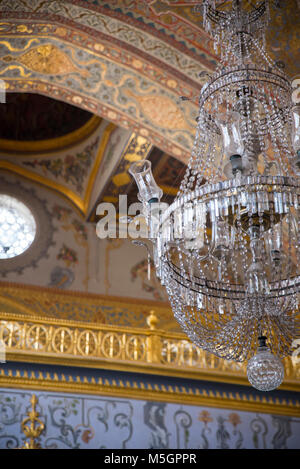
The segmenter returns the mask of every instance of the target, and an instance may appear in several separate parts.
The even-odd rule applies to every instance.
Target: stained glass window
[[[0,259],[6,259],[15,257],[26,251],[30,246],[34,240],[36,233],[36,222],[29,208],[17,199],[6,194],[0,194]]]

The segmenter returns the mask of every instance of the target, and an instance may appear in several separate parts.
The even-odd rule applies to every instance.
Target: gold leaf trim
[[[211,391],[188,388],[174,388],[170,385],[166,390],[165,386],[160,386],[156,384],[147,383],[147,385],[135,381],[132,383],[118,379],[118,383],[115,381],[111,383],[106,379],[98,378],[99,379],[92,378],[88,381],[87,377],[76,376],[76,377],[61,375],[59,378],[55,373],[52,378],[49,373],[35,372],[29,377],[27,372],[19,370],[15,371],[7,370],[5,375],[4,370],[0,370],[0,387],[7,388],[72,393],[119,397],[130,399],[145,400],[172,403],[200,406],[216,408],[237,410],[247,412],[251,412],[300,417],[300,406],[299,402],[294,403],[293,401],[285,399],[281,401],[267,397],[262,400],[257,397],[242,395],[235,393],[228,395],[222,391],[215,394]]]

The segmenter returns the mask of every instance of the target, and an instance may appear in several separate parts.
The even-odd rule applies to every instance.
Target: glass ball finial
[[[255,388],[261,391],[270,391],[276,389],[282,382],[284,378],[284,367],[280,359],[272,354],[266,344],[266,336],[259,336],[259,346],[256,354],[249,361],[247,367],[247,374],[250,384]]]

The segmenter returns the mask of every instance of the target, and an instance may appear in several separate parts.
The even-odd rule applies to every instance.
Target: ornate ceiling
[[[200,71],[212,71],[218,59],[213,52],[209,38],[201,27],[201,16],[193,7],[198,2],[190,1],[164,0],[160,1],[150,0],[139,1],[129,0],[102,2],[80,1],[4,0],[0,4],[1,17],[1,77],[6,81],[9,91],[29,91],[45,95],[74,104],[121,126],[136,132],[145,137],[154,145],[179,159],[186,160],[192,147],[197,94],[201,85]],[[297,43],[299,32],[299,13],[296,0],[285,2],[275,2],[272,11],[272,20],[268,36],[269,53],[278,61],[283,63],[292,78],[297,74]],[[191,97],[193,101],[183,103],[178,99],[182,95]]]
[[[198,75],[203,71],[211,73],[218,61],[209,38],[202,28],[201,10],[195,9],[196,1],[164,0],[112,0],[108,2],[87,0],[60,1],[28,0],[1,0],[0,5],[0,79],[4,80],[7,92],[7,103],[0,106],[0,172],[12,185],[19,184],[29,191],[31,187],[40,198],[47,200],[47,209],[52,215],[54,233],[53,244],[40,266],[30,266],[21,280],[14,271],[4,278],[10,282],[23,282],[47,287],[121,296],[141,297],[145,300],[165,300],[164,293],[153,279],[148,282],[146,274],[145,252],[118,240],[109,241],[100,248],[103,273],[92,254],[96,242],[94,226],[96,205],[102,201],[118,203],[118,194],[127,194],[129,203],[136,201],[136,189],[128,173],[129,166],[134,161],[148,157],[152,161],[155,178],[164,191],[165,201],[170,202],[176,193],[192,148],[197,108],[197,96],[204,80]],[[297,0],[272,2],[271,14],[272,18],[267,38],[268,52],[286,71],[291,78],[299,77],[299,9]],[[180,96],[187,96],[191,101],[181,101]]]
[[[0,4],[1,19],[0,28],[0,76],[5,82],[8,93],[7,104],[0,114],[2,120],[0,150],[30,153],[48,152],[72,146],[77,159],[75,145],[95,129],[99,123],[92,115],[96,115],[111,124],[101,144],[102,152],[117,127],[123,129],[123,135],[131,150],[138,134],[144,156],[149,155],[153,148],[159,148],[162,155],[171,156],[183,162],[187,161],[192,147],[197,107],[197,95],[203,82],[199,75],[203,71],[212,72],[218,60],[208,36],[202,29],[201,7],[196,9],[197,1],[161,0],[84,1],[2,0]],[[267,37],[268,53],[284,67],[291,78],[297,77],[299,57],[299,9],[297,0],[274,1],[271,10],[271,22]],[[101,200],[113,200],[119,190],[132,190],[127,172],[129,159],[124,156],[126,141],[119,147],[123,154],[116,154],[115,143],[107,151],[114,154],[106,164],[106,180],[100,182],[96,173],[97,165],[89,165],[93,170],[93,181],[101,189],[94,195],[91,180],[88,186],[89,194],[74,194],[76,187],[65,187],[62,180],[56,181],[56,188],[72,200],[85,216],[93,220],[95,204]],[[58,177],[62,172],[66,173],[59,165],[70,167],[71,158],[63,162],[48,155],[43,161],[35,161],[31,156],[27,162],[18,159],[18,173],[39,174],[39,181],[52,186],[40,178]],[[10,166],[6,164],[6,169],[16,170],[16,162],[9,159]],[[178,182],[167,185],[172,193]],[[179,96],[188,96],[192,101],[181,101]],[[132,153],[136,155],[141,150],[137,147]],[[52,102],[45,97],[55,98]]]

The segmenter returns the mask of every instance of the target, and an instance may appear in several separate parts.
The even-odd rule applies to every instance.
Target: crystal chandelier
[[[250,383],[258,389],[265,391],[275,389],[283,381],[283,366],[280,359],[290,354],[293,340],[299,336],[298,301],[300,286],[300,108],[292,105],[292,91],[290,82],[281,69],[267,56],[264,46],[264,34],[269,17],[268,1],[263,1],[253,9],[241,1],[233,0],[231,10],[219,10],[213,0],[203,0],[204,27],[213,37],[216,49],[220,49],[220,63],[215,72],[201,89],[195,141],[188,166],[177,195],[171,206],[164,210],[160,201],[164,194],[153,179],[150,161],[135,162],[130,169],[139,189],[138,197],[143,204],[143,212],[148,225],[157,275],[166,288],[175,317],[189,338],[199,347],[222,358],[239,362],[248,361],[247,373]]]

